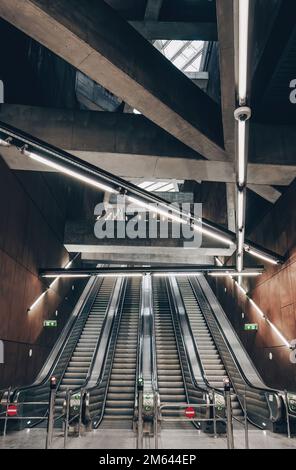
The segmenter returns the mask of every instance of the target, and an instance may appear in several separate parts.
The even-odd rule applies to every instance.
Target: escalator
[[[138,350],[138,335],[140,311],[141,287],[141,278],[132,278],[127,281],[127,285],[125,293],[117,338],[115,348],[107,391],[104,412],[103,427],[116,427],[123,424],[128,428],[132,428],[134,419],[135,399],[135,392]]]
[[[115,283],[114,279],[106,278],[103,282],[90,310],[87,319],[83,328],[78,342],[75,348],[61,380],[57,391],[55,405],[55,415],[62,413],[63,405],[67,390],[74,390],[82,386],[85,382],[89,373],[96,348],[99,340],[102,327],[107,309]]]
[[[179,355],[169,301],[164,280],[156,277],[153,281],[153,304],[155,331],[158,389],[161,403],[178,403],[183,404],[187,402],[186,390],[185,390],[183,373]],[[166,409],[164,408],[161,415],[165,418],[172,418],[180,416],[180,411],[177,409]],[[180,423],[180,427],[185,425]]]
[[[37,425],[44,426],[47,422],[39,417],[48,415],[50,384],[50,378],[54,376],[57,382],[57,392],[55,406],[55,418],[61,415],[65,396],[68,389],[74,390],[82,386],[88,377],[100,338],[101,331],[112,295],[115,282],[113,278],[95,278],[90,279],[49,357],[34,383],[30,386],[20,388],[13,391],[10,400],[15,403],[22,403],[18,406],[21,417],[30,416],[29,422],[31,427]],[[23,420],[17,425],[21,428],[26,424]],[[34,420],[34,416],[39,418]]]
[[[177,280],[180,291],[203,368],[205,378],[211,386],[221,389],[223,385],[222,381],[225,376],[229,377],[234,391],[232,401],[234,415],[239,416],[246,400],[249,421],[260,428],[281,431],[283,424],[283,404],[278,392],[267,387],[262,380],[249,357],[240,342],[230,323],[203,275],[198,277],[178,278]]]
[[[188,278],[181,277],[177,277],[177,281],[181,294],[186,312],[190,323],[193,336],[197,346],[199,356],[203,367],[205,379],[206,379],[210,387],[220,390],[222,394],[224,387],[224,380],[229,378],[226,370],[205,319],[198,303],[192,289]],[[234,416],[242,416],[242,410],[236,394],[232,393],[232,408]]]

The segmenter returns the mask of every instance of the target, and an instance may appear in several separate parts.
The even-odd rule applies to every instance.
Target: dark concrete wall
[[[296,180],[251,234],[250,238],[268,248],[286,256],[287,260],[284,265],[277,267],[268,267],[263,276],[245,286],[254,300],[266,315],[278,328],[289,341],[296,339],[296,213],[295,209],[296,185]],[[241,294],[231,281],[227,279],[226,283],[222,281],[216,283],[216,292],[227,314],[267,384],[274,387],[296,391],[296,365],[290,362],[290,352],[280,339],[265,321],[260,318],[245,296]],[[259,329],[257,333],[243,331],[243,324],[249,322],[259,323]],[[272,360],[268,359],[271,352],[273,356]],[[246,261],[250,265],[251,257]],[[242,319],[242,313],[246,315]]]
[[[44,289],[38,275],[38,269],[47,266],[63,266],[68,260],[68,255],[63,246],[64,220],[67,209],[67,197],[69,190],[65,181],[61,176],[26,172],[11,172],[0,157],[0,321],[0,339],[4,341],[5,351],[5,363],[0,365],[0,388],[10,385],[28,384],[32,381],[43,364],[74,306],[83,286],[81,282],[74,285],[74,291],[70,282],[60,281],[43,298],[35,309],[28,313],[27,310]],[[43,319],[57,319],[59,328],[43,329]],[[32,357],[28,356],[32,348]],[[54,315],[58,309],[58,316]]]

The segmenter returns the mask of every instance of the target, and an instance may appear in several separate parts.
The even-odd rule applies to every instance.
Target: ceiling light
[[[74,178],[80,181],[97,188],[103,191],[111,193],[118,193],[114,189],[90,177],[81,174],[73,170],[69,169],[58,163],[53,162],[45,157],[41,156],[29,151],[24,151],[25,155],[36,161],[52,168],[58,171]]]
[[[10,140],[6,140],[0,139],[0,146],[7,147],[9,147],[11,145],[9,141]]]
[[[239,99],[241,104],[245,104],[247,97],[247,91],[248,69],[248,46],[249,24],[249,0],[239,0],[239,70],[238,89]]]
[[[56,279],[63,278],[80,278],[89,277],[92,275],[88,274],[82,274],[76,273],[78,274],[72,273],[68,273],[70,274],[46,274],[41,277],[48,278],[58,278]]]
[[[28,312],[34,309],[39,303],[46,293],[48,291],[44,291],[34,302],[28,309]]]
[[[238,123],[238,146],[237,150],[238,154],[237,158],[238,172],[238,182],[239,186],[244,186],[246,183],[246,122],[244,121],[239,120]]]
[[[228,271],[222,272],[218,271],[220,272],[213,272],[207,273],[211,276],[216,277],[223,277],[227,276],[236,277],[256,277],[261,275],[263,273],[259,272],[234,272]]]
[[[193,229],[209,237],[228,245],[232,245],[233,244],[232,240],[229,239],[214,232],[203,227],[201,223],[200,227],[199,225],[193,225]]]
[[[247,245],[245,245],[244,248],[247,253],[257,258],[265,261],[269,263],[274,265],[278,265],[280,262],[280,261],[275,259],[270,256],[266,255],[263,255],[260,251],[260,254],[257,250],[253,249]]]
[[[156,213],[176,222],[184,224],[188,224],[188,221],[184,219],[169,212],[169,208],[166,210],[161,208],[156,205],[153,205],[145,202],[132,196],[128,196],[128,199],[133,203],[141,207],[145,207],[148,211]]]
[[[199,272],[177,272],[165,272],[163,273],[153,273],[153,276],[156,277],[162,278],[165,277],[192,277],[199,276],[202,274]]]

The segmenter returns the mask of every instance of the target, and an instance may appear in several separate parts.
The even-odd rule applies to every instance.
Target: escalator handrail
[[[187,325],[192,342],[194,346],[195,355],[198,362],[203,380],[206,386],[206,389],[212,393],[214,392],[219,395],[224,396],[223,390],[217,388],[210,385],[207,379],[202,361],[201,361],[196,342],[192,329],[192,327],[188,315],[187,310],[185,307],[183,298],[181,294],[181,289],[176,278],[178,288],[180,295],[180,299],[179,299],[182,303],[186,318]],[[191,372],[193,379],[196,383],[198,388],[199,386],[195,378],[191,363],[190,357],[188,351],[187,345],[184,340],[184,343],[187,359]],[[176,311],[179,308],[175,305]],[[183,332],[182,323],[181,328]],[[180,324],[180,318],[179,321]],[[181,337],[184,338],[184,336]]]
[[[213,316],[219,332],[223,339],[229,353],[242,378],[245,382],[248,387],[256,391],[261,392],[265,394],[266,402],[268,406],[270,413],[270,420],[277,421],[281,416],[281,412],[280,399],[283,399],[281,394],[285,392],[267,387],[259,387],[252,384],[248,379],[244,373],[241,366],[237,360],[230,344],[219,322],[213,309],[212,308],[208,299],[205,295],[203,289],[197,279],[192,280],[190,279],[189,281],[192,287],[193,292],[197,301],[198,305],[200,305],[198,298],[198,294],[194,284],[196,283],[197,287],[199,287],[199,291]],[[268,394],[272,393],[277,397],[278,401],[277,416],[274,418],[272,418],[272,411],[268,400],[266,396],[267,392]],[[241,347],[246,354],[248,356],[240,340],[235,332],[233,331]],[[211,333],[211,328],[205,315],[204,317]],[[220,350],[219,352],[223,359],[223,354]],[[236,388],[234,383],[232,383],[234,389]],[[231,374],[227,371],[230,378],[231,378]],[[237,393],[238,398],[240,402],[239,394]],[[249,359],[251,364],[253,365],[251,359]],[[210,290],[210,286],[208,285],[208,286]],[[224,364],[226,368],[227,369],[226,365]]]
[[[31,385],[17,388],[13,391],[12,396],[12,401],[18,401],[19,395],[27,391],[43,386],[50,379],[51,375],[63,353],[75,325],[80,318],[84,311],[92,295],[94,297],[91,302],[91,306],[95,299],[96,295],[94,295],[95,290],[97,293],[101,287],[102,281],[98,282],[96,278],[92,278],[94,279],[90,279],[74,309],[75,310],[77,306],[80,302],[80,299],[85,295],[79,307],[79,311],[76,316],[70,328],[65,331],[65,336],[62,341],[62,343],[56,356],[47,373],[43,379],[39,382],[37,382],[38,379]],[[42,370],[46,367],[47,361],[46,363]],[[71,356],[74,350],[70,354]],[[74,349],[76,346],[74,344]]]
[[[138,408],[138,384],[141,377],[143,380],[143,339],[144,333],[143,310],[143,292],[142,294],[143,287],[144,277],[142,277],[140,293],[140,302],[141,308],[139,314],[139,321],[137,337],[137,361],[136,366],[135,385],[134,408],[134,414]]]
[[[102,340],[105,334],[105,330],[109,312],[113,301],[114,294],[116,287],[116,282],[115,282],[112,288],[112,292],[110,293],[110,297],[106,309],[101,329],[97,343],[92,356],[90,366],[87,375],[83,384],[81,384],[77,387],[71,390],[71,394],[70,397],[71,397],[76,394],[80,391],[84,389],[87,389],[88,384],[92,375],[93,369],[95,362],[101,343]],[[121,288],[119,292],[119,298],[121,294]],[[112,319],[112,323],[113,325],[113,321]]]
[[[110,349],[112,340],[112,334],[116,333],[114,339],[114,344],[116,345],[119,332],[124,303],[126,292],[127,285],[127,281],[128,280],[124,279],[124,283],[122,287],[121,299],[118,308],[117,315],[113,319],[112,327],[110,328],[108,341],[104,358],[103,365],[101,372],[96,385],[90,387],[85,390],[85,395],[84,399],[89,401],[89,398],[92,392],[100,388],[104,379],[104,375],[106,370]],[[113,363],[115,352],[115,347],[114,347],[110,364],[110,370],[108,379],[108,383],[106,384],[105,393],[99,420],[96,415],[92,419],[92,421],[98,419],[97,426],[99,426],[103,418],[106,401],[109,383],[111,375]],[[115,332],[113,330],[114,324],[118,318],[117,328]]]

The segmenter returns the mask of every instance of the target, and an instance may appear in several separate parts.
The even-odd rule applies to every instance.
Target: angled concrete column
[[[208,96],[192,83],[131,26],[103,1],[78,0],[0,0],[0,16],[7,20],[112,92],[132,106],[140,111],[151,120],[193,149],[212,160],[226,160],[227,156],[223,148],[223,135],[220,109]]]

